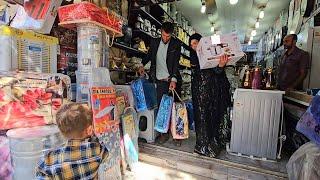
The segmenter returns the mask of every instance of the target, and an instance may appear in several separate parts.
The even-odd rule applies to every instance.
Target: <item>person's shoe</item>
[[[181,147],[182,143],[182,140],[175,139],[173,140],[175,145],[175,146],[180,147]]]
[[[219,145],[215,139],[214,141],[207,146],[208,151],[210,155],[210,157],[216,157],[220,154],[221,150],[221,149]]]
[[[159,144],[163,144],[169,140],[169,135],[167,134],[162,134],[158,137],[157,141]]]
[[[196,145],[194,151],[196,153],[200,155],[206,156],[207,154],[207,150],[205,146],[200,146]]]

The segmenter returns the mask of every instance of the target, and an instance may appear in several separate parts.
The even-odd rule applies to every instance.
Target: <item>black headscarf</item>
[[[191,40],[195,39],[196,40],[200,41],[200,40],[202,37],[200,34],[196,33],[192,35],[191,35],[189,39],[189,46],[191,46]]]
[[[191,52],[190,50],[190,57],[192,68],[193,69],[200,69],[198,57],[196,51],[195,51],[191,48],[190,47]],[[202,37],[200,34],[196,33],[192,35],[191,35],[189,39],[189,46],[191,46],[191,40],[195,40],[193,39],[200,41],[200,40]]]

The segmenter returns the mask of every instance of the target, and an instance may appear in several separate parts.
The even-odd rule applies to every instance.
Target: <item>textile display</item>
[[[312,101],[308,109],[307,110],[298,122],[296,128],[296,129],[307,137],[313,142],[320,146],[320,93],[319,91],[317,95],[313,97]]]
[[[172,112],[173,102],[173,97],[169,96],[165,94],[166,95],[163,95],[157,115],[156,120],[155,127],[154,129],[159,132],[162,133],[166,133],[168,132],[170,120]]]

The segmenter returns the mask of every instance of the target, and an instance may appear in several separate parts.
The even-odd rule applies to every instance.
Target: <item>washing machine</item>
[[[154,129],[155,123],[155,119],[157,111],[156,109],[152,109],[154,110],[149,110],[143,111],[138,113],[139,127],[139,138],[146,140],[147,143],[154,143],[157,136],[158,136],[158,131],[157,133]]]

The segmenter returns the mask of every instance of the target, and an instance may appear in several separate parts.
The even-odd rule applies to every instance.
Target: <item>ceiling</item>
[[[231,5],[228,0],[206,0],[207,10],[205,15],[200,12],[201,6],[201,0],[181,0],[176,2],[177,8],[191,23],[195,30],[205,36],[212,34],[210,31],[211,23],[212,21],[215,25],[216,33],[229,33],[234,31],[238,33],[241,43],[244,43],[248,41],[252,30],[253,30],[258,16],[260,11],[259,7],[265,6],[265,16],[260,22],[260,26],[257,30],[257,35],[254,37],[253,42],[258,42],[265,32],[273,25],[280,14],[284,9],[288,9],[290,0],[239,0],[236,5]]]

